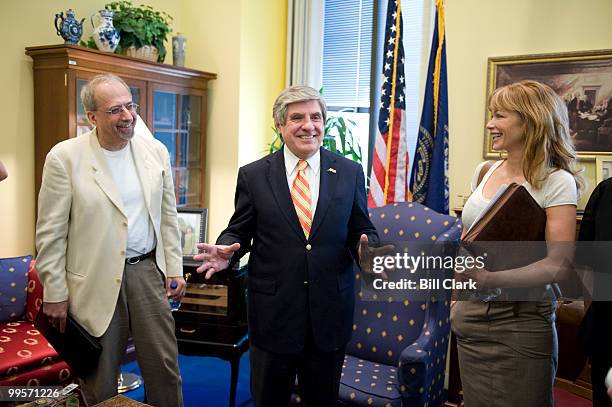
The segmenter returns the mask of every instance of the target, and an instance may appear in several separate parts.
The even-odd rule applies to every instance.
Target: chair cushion
[[[67,365],[64,361],[59,361],[43,366],[42,366],[37,369],[25,371],[7,378],[0,378],[0,386],[32,386],[51,385],[55,386],[60,385],[65,385],[72,381],[73,377]]]
[[[25,310],[26,298],[27,274],[31,256],[23,256],[19,257],[0,259],[0,322],[7,322],[22,319]]]
[[[397,407],[401,406],[401,398],[398,379],[398,372],[396,367],[375,363],[348,355],[346,354],[340,383],[339,398],[342,402],[353,405],[361,405],[387,407]]]
[[[35,327],[31,322],[18,321],[0,324],[0,367],[0,380],[4,380],[31,370],[37,369],[43,366],[51,365],[59,360],[57,353]]]

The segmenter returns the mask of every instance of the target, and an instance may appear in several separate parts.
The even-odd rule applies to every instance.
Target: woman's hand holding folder
[[[475,282],[478,290],[482,290],[487,289],[492,287],[487,283],[491,274],[492,273],[485,269],[474,268],[470,268],[472,269],[467,269],[461,272],[455,271],[454,276],[454,280],[461,282],[466,282],[471,281]]]

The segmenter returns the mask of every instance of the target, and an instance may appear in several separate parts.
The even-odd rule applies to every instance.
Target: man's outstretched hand
[[[240,243],[235,243],[231,245],[214,245],[203,243],[198,243],[197,247],[203,250],[203,252],[194,256],[193,259],[197,261],[203,261],[202,265],[195,270],[199,273],[206,271],[205,279],[209,279],[217,272],[225,269],[229,267],[229,263],[234,253],[240,249]]]
[[[373,274],[373,259],[378,256],[382,256],[394,250],[395,246],[391,245],[387,245],[379,247],[370,247],[369,244],[367,235],[363,234],[360,237],[359,245],[358,246],[359,264],[363,272],[370,274]],[[383,278],[387,279],[387,276],[385,272],[380,273]]]

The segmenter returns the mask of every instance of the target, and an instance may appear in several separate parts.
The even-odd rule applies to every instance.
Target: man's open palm
[[[229,267],[229,263],[234,253],[240,249],[240,243],[235,243],[231,245],[214,245],[203,243],[198,243],[197,247],[203,250],[203,252],[194,256],[193,259],[197,261],[203,261],[202,265],[195,270],[199,273],[206,271],[205,279],[209,279],[218,271],[226,269]]]

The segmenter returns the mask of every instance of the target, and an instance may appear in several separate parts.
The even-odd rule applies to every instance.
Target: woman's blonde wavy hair
[[[498,88],[490,97],[489,106],[491,112],[503,110],[516,112],[521,118],[524,126],[524,146],[523,173],[526,179],[534,188],[539,189],[550,173],[559,169],[566,170],[574,176],[579,194],[584,188],[584,180],[577,165],[576,152],[570,135],[568,113],[567,107],[563,100],[548,86],[532,80],[525,80]]]

